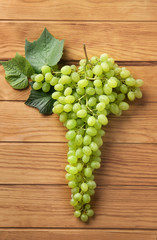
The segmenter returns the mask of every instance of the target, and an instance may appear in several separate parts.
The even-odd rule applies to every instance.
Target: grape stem
[[[84,42],[83,47],[86,59],[86,65],[88,61],[89,61],[88,58],[86,47],[86,44]]]

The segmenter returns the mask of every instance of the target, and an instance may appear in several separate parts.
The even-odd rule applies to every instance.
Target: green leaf
[[[12,59],[8,61],[4,62],[0,62],[0,64],[2,64],[5,70],[5,77],[9,84],[15,89],[26,89],[24,88],[28,87],[28,77],[29,77],[34,73],[33,69],[28,61],[22,56],[17,53],[16,54],[15,58]]]
[[[50,34],[46,28],[45,28],[43,32],[39,38],[35,41],[33,42],[25,41],[25,54],[26,58],[31,64],[35,70],[36,72],[40,72],[43,65],[46,65],[53,66],[57,64],[61,58],[63,53],[64,40],[60,40],[62,41],[56,39]]]
[[[51,91],[47,93],[45,93],[41,90],[35,91],[37,90],[32,89],[29,97],[25,103],[27,105],[38,109],[40,113],[48,115],[52,114],[52,110],[54,101],[51,96],[52,92],[53,91]]]

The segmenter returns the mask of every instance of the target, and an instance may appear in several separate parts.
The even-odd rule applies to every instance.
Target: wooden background
[[[79,59],[84,57],[81,44],[86,43],[89,57],[107,52],[122,66],[128,66],[136,78],[142,78],[145,83],[143,87],[144,98],[132,104],[131,109],[121,117],[110,117],[109,125],[105,128],[107,133],[104,139],[102,168],[95,173],[98,186],[93,200],[93,205],[96,215],[88,224],[82,223],[73,217],[73,208],[69,205],[70,191],[64,178],[65,172],[67,145],[65,137],[65,129],[55,115],[47,117],[43,116],[36,110],[23,104],[28,97],[29,91],[14,91],[4,80],[4,70],[0,66],[0,240],[53,240],[68,239],[73,240],[77,238],[84,240],[88,238],[103,240],[157,240],[157,234],[157,0],[151,0],[82,0],[78,1],[66,0],[0,0],[0,60],[6,60],[14,57],[16,52],[24,55],[25,37],[30,41],[37,39],[45,27],[57,38],[65,40],[64,62],[73,62],[77,64]]]

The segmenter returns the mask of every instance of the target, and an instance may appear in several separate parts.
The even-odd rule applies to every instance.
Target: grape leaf
[[[33,42],[25,41],[25,54],[26,58],[31,64],[35,70],[36,72],[40,72],[43,65],[46,65],[53,66],[57,64],[61,58],[63,53],[64,40],[60,40],[62,41],[56,39],[50,34],[46,28],[45,28],[43,32],[39,38],[35,41]]]
[[[20,54],[16,53],[16,56],[12,59],[8,61],[4,62],[1,61],[0,64],[2,64],[5,70],[5,77],[9,84],[15,89],[26,89],[24,88],[28,87],[28,77],[30,77],[34,72],[32,67],[28,61],[22,56]]]
[[[41,90],[36,90],[32,89],[29,97],[26,101],[25,104],[27,105],[38,109],[40,113],[47,115],[48,115],[52,114],[52,110],[54,101],[51,96],[52,92],[53,91],[51,91],[47,93],[45,93]]]

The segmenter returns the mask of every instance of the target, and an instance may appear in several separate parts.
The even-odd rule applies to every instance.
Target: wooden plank
[[[130,61],[157,61],[157,52],[153,49],[157,49],[157,22],[104,22],[106,23],[98,22],[85,22],[57,21],[59,22],[54,21],[48,22],[40,21],[34,22],[36,21],[3,21],[0,25],[1,38],[0,39],[0,53],[1,59],[7,59],[15,56],[15,53],[18,52],[24,56],[24,50],[25,38],[30,41],[34,41],[38,38],[45,27],[58,39],[65,39],[65,49],[63,59],[76,60],[83,58],[84,56],[82,44],[86,42],[89,57],[100,54],[104,52],[108,52],[113,57],[117,60]]]
[[[149,66],[127,66],[127,69],[129,69],[134,77],[136,78],[140,78],[144,80],[144,85],[142,88],[143,94],[144,92],[142,102],[145,101],[150,102],[152,101],[156,101],[157,103],[157,93],[156,95],[157,89],[156,77],[157,75],[157,65],[152,65],[154,66],[147,65]],[[13,89],[6,81],[5,78],[5,74],[4,70],[2,66],[0,66],[0,80],[1,86],[3,86],[0,91],[0,100],[25,100],[27,99],[29,95],[30,89],[25,90],[21,91]]]
[[[74,240],[77,238],[83,240],[85,240],[89,238],[92,240],[98,239],[101,240],[114,240],[112,239],[121,240],[149,240],[154,240],[157,235],[156,231],[137,231],[129,230],[131,231],[121,230],[112,230],[92,229],[85,229],[87,230],[79,229],[67,229],[61,230],[63,229],[42,230],[43,229],[35,230],[29,230],[25,229],[20,230],[14,229],[16,230],[5,229],[7,230],[0,230],[0,240],[30,240],[30,239],[37,240],[44,240],[42,239],[51,240],[53,239],[58,240],[68,240],[66,239]]]
[[[65,177],[65,171],[64,169],[67,162],[66,156],[68,148],[66,143],[41,143],[43,144],[31,143],[0,143],[0,184],[67,184]],[[157,162],[156,164],[157,149],[156,144],[117,144],[109,143],[102,146],[102,165],[100,169],[95,171],[96,181],[98,186],[105,185],[151,185],[157,186]]]
[[[1,15],[1,19],[25,19],[42,20],[40,19],[49,20],[74,20],[72,21],[81,20],[141,20],[157,20],[156,14],[157,8],[157,4],[155,0],[147,0],[143,1],[141,0],[135,1],[137,0],[129,1],[121,0],[117,1],[111,0],[106,0],[105,2],[101,1],[80,0],[79,2],[70,0],[66,1],[65,0],[55,1],[47,0],[46,3],[43,1],[27,1],[27,2],[20,0],[15,0],[10,2],[4,1],[6,0],[1,0],[0,3]],[[112,13],[114,8],[114,14]]]
[[[28,107],[22,102],[0,102],[0,141],[17,141],[58,142],[66,142],[65,135],[65,127],[59,122],[58,118],[55,114],[51,116],[44,116],[39,113],[36,109]],[[140,105],[136,103],[138,102],[132,104],[129,111],[127,111],[120,117],[109,116],[109,124],[105,127],[106,131],[106,137],[104,137],[104,142],[114,142],[137,143],[157,143],[157,136],[156,132],[157,122],[156,120],[157,116],[157,103],[144,103]]]
[[[97,187],[96,194],[93,199],[93,207],[96,213],[95,218],[91,219],[90,223],[88,224],[83,223],[73,217],[73,210],[69,203],[70,197],[70,191],[68,187],[30,185],[18,186],[19,185],[6,186],[0,185],[0,227],[54,227],[61,228],[59,227],[70,228],[74,227],[81,228],[92,228],[90,227],[99,228],[139,228],[137,229],[144,228],[151,229],[156,228],[157,222],[157,203],[156,199],[157,195],[157,187]]]

